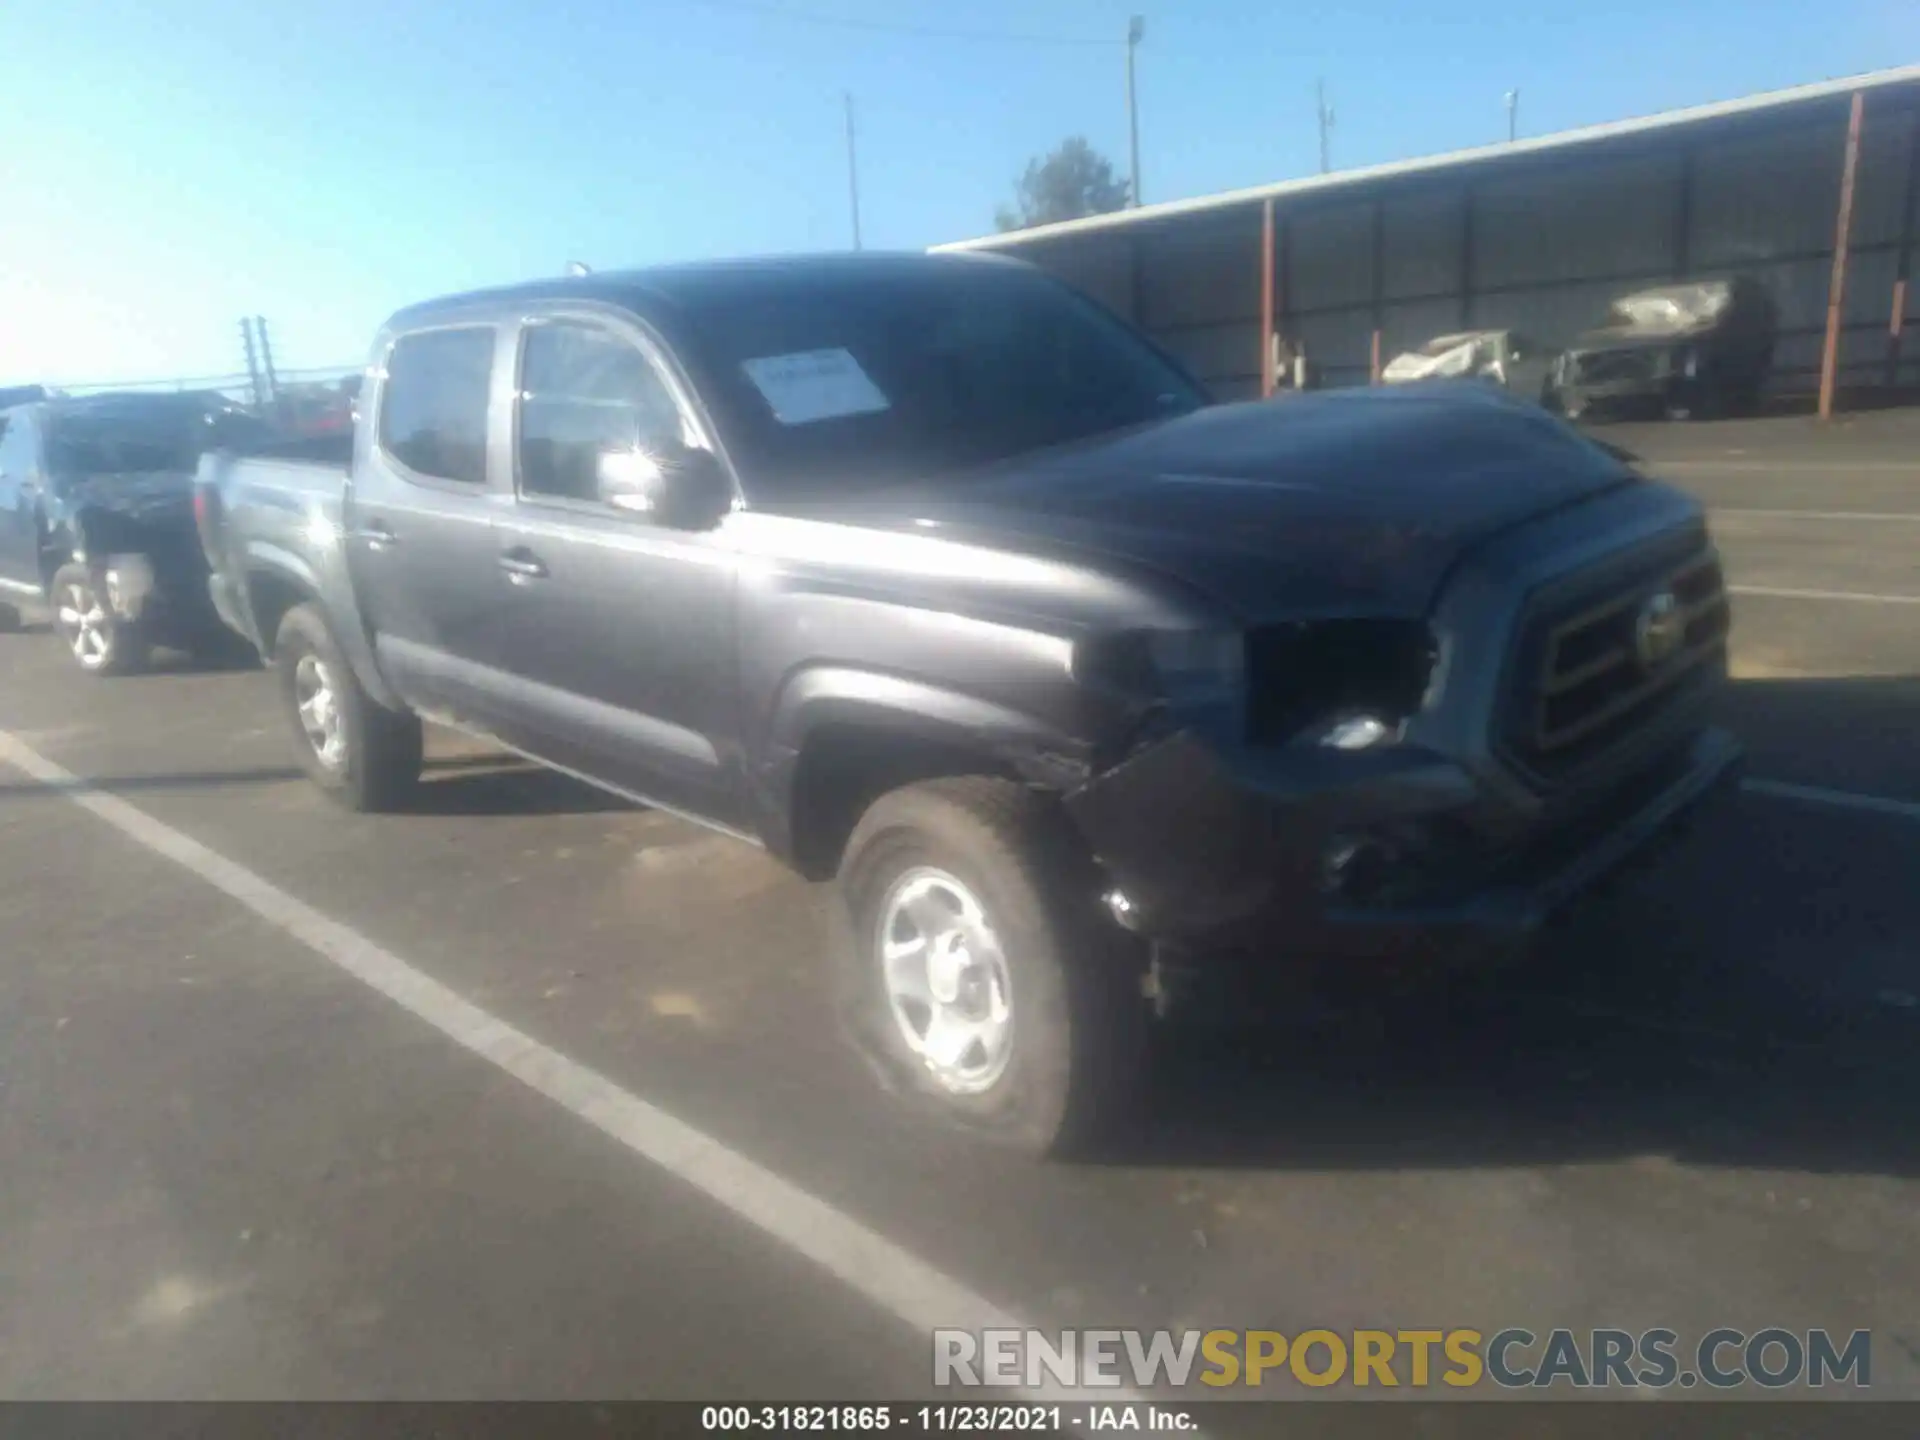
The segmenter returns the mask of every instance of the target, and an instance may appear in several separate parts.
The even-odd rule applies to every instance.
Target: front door
[[[733,619],[734,562],[715,532],[683,532],[601,502],[598,481],[600,455],[665,437],[702,449],[708,444],[650,340],[618,319],[581,316],[529,322],[521,336],[514,431],[516,499],[500,530],[503,649],[518,711],[511,740],[554,762],[673,810],[740,829],[745,824],[738,770]]]
[[[346,538],[355,595],[373,635],[382,672],[408,703],[430,716],[488,730],[498,719],[490,699],[499,690],[499,596],[495,524],[506,492],[490,485],[497,443],[490,399],[500,328],[470,323],[403,334],[391,345],[373,398],[372,435],[360,437]]]
[[[37,449],[31,412],[18,408],[0,416],[0,478],[0,603],[39,596],[38,541],[36,510],[38,476]]]

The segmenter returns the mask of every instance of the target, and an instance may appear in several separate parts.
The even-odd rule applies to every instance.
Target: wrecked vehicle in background
[[[290,743],[312,780],[353,809],[399,808],[421,776],[423,718],[465,729],[604,787],[762,845],[808,877],[838,880],[830,985],[846,1034],[901,1099],[1030,1152],[1070,1146],[1126,1112],[1148,1022],[1211,975],[1440,959],[1510,948],[1661,836],[1732,775],[1739,747],[1707,718],[1726,665],[1727,600],[1701,505],[1629,468],[1552,416],[1480,386],[1364,388],[1221,406],[1151,341],[1058,280],[999,256],[817,256],[588,275],[438,300],[398,313],[374,341],[360,422],[332,459],[212,454],[201,465],[198,508],[222,611],[276,666]]]
[[[1765,286],[1749,276],[1656,287],[1615,300],[1609,324],[1581,335],[1560,358],[1552,378],[1553,399],[1562,413],[1574,419],[1592,410],[1656,406],[1671,420],[1749,412],[1757,405],[1772,359],[1777,329],[1777,307]]]
[[[141,669],[155,644],[210,658],[225,657],[235,648],[208,598],[206,566],[192,515],[192,480],[201,452],[213,445],[261,438],[267,430],[218,394],[111,393],[28,403],[0,412],[0,624],[9,628],[19,620],[18,601],[46,609],[75,663],[87,674],[118,674]]]
[[[1382,373],[1383,383],[1397,384],[1436,379],[1474,378],[1487,380],[1524,399],[1546,400],[1556,356],[1530,337],[1511,330],[1480,330],[1439,336],[1389,362]]]

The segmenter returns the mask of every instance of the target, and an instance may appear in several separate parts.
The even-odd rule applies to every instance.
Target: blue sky
[[[86,382],[238,370],[238,316],[267,315],[282,368],[357,363],[386,312],[432,294],[560,271],[571,258],[603,268],[709,255],[838,248],[850,243],[840,94],[852,91],[859,119],[864,238],[870,247],[908,248],[984,232],[1027,158],[1078,132],[1124,167],[1123,38],[1130,9],[1148,18],[1140,59],[1143,191],[1150,202],[1309,173],[1316,167],[1313,82],[1323,74],[1336,107],[1335,167],[1444,151],[1501,137],[1503,91],[1519,86],[1521,130],[1532,134],[1920,60],[1920,7],[1911,0],[1611,0],[1608,5],[1319,0],[973,0],[552,0],[548,3],[315,0],[67,0],[10,6],[0,50],[8,83],[0,114],[0,381]],[[797,13],[890,25],[1056,37],[1083,43],[1013,44],[807,22]]]

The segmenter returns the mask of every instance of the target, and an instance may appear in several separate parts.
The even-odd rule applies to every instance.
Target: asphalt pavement
[[[1920,1023],[1920,434],[1898,415],[1824,432],[1801,420],[1599,432],[1707,499],[1738,597],[1727,721],[1749,742],[1752,782],[1652,872],[1597,903],[1522,969],[1244,1033],[1171,1033],[1139,1133],[1095,1163],[1033,1164],[903,1119],[838,1043],[820,987],[825,898],[754,851],[445,736],[414,813],[372,818],[339,813],[293,770],[267,673],[177,669],[107,682],[80,677],[44,630],[0,637],[0,1397],[904,1399],[929,1393],[931,1325],[1329,1327],[1873,1329],[1874,1394],[1920,1398],[1920,1131],[1912,1123]]]

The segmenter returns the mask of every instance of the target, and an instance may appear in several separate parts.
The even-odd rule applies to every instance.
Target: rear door
[[[500,592],[494,529],[503,497],[503,407],[497,393],[506,328],[485,319],[406,331],[391,338],[376,375],[371,423],[358,441],[348,516],[347,544],[356,598],[372,633],[382,673],[408,703],[431,715],[488,730],[497,722]]]
[[[23,407],[0,415],[0,471],[0,601],[39,595],[37,510],[38,462],[32,411]]]
[[[579,312],[530,318],[523,328],[514,393],[517,498],[500,530],[505,660],[516,678],[517,743],[549,760],[669,808],[733,828],[745,828],[739,773],[733,623],[735,559],[719,528],[694,533],[607,505],[598,498],[597,461],[606,448],[642,448],[656,437],[707,450],[711,445],[662,347],[627,315]]]

